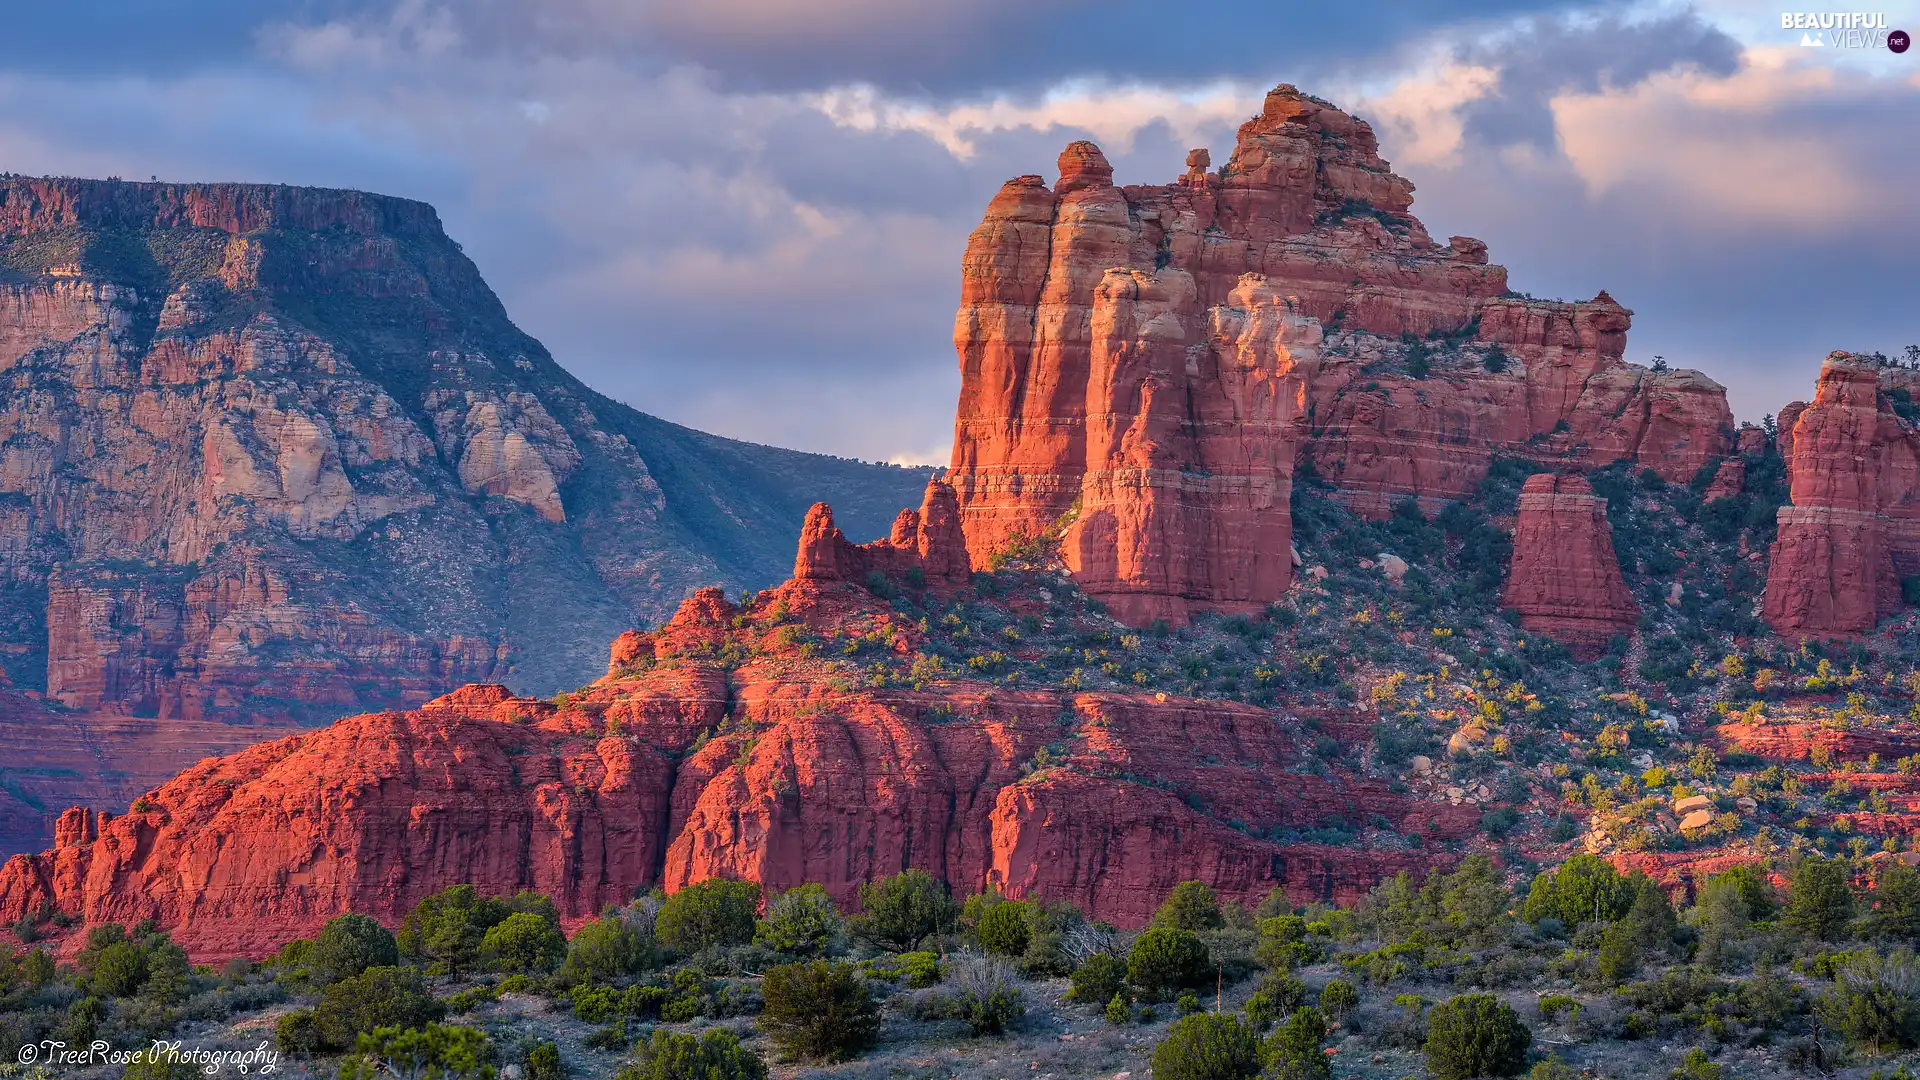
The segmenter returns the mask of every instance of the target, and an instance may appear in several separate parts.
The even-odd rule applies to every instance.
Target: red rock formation
[[[901,510],[889,537],[858,546],[848,541],[833,521],[831,508],[825,503],[816,503],[810,509],[802,529],[793,574],[795,580],[865,582],[872,572],[895,578],[917,569],[928,582],[938,585],[965,584],[971,573],[964,537],[960,528],[958,507],[952,488],[937,478],[929,482],[920,510]]]
[[[1597,497],[1584,477],[1540,473],[1527,478],[1520,494],[1514,536],[1513,562],[1501,603],[1521,614],[1522,626],[1555,638],[1585,660],[1599,656],[1613,636],[1632,632],[1640,611],[1623,579],[1613,546],[1605,499]]]
[[[0,689],[0,747],[5,747],[4,785],[0,785],[0,856],[45,848],[52,840],[60,809],[77,806],[124,809],[132,799],[201,759],[234,752],[257,741],[280,737],[297,729],[282,725],[243,726],[178,719],[162,720],[55,708],[33,696],[9,689]]]
[[[1742,457],[1731,457],[1722,461],[1717,468],[1713,478],[1703,493],[1703,501],[1707,501],[1738,496],[1743,490],[1746,477],[1746,466]]]
[[[0,922],[49,904],[89,924],[154,917],[200,958],[262,953],[348,909],[393,921],[423,894],[466,880],[488,892],[541,889],[573,918],[657,884],[673,889],[717,874],[744,877],[777,889],[817,880],[848,902],[860,882],[918,865],[965,889],[1070,899],[1123,926],[1142,923],[1174,883],[1194,876],[1248,902],[1279,885],[1300,900],[1350,898],[1387,874],[1425,864],[1418,853],[1281,844],[1261,838],[1279,830],[1375,819],[1440,839],[1472,834],[1480,812],[1396,792],[1387,780],[1301,769],[1299,722],[1250,705],[1165,697],[1019,689],[965,681],[930,690],[850,690],[835,668],[787,644],[796,621],[813,634],[862,636],[903,622],[861,590],[813,578],[793,581],[739,609],[715,589],[696,594],[660,631],[621,638],[611,675],[559,705],[513,697],[499,685],[468,686],[408,713],[374,713],[198,765],[144,795],[134,811],[110,816],[77,811],[62,819],[54,848],[0,868]],[[1365,716],[1327,715],[1318,730],[1364,740]],[[708,658],[737,644],[748,661],[729,670]],[[1065,746],[1059,765],[1033,770],[1037,750]]]
[[[364,193],[258,185],[178,185],[0,177],[0,589],[0,667],[13,684],[102,717],[323,722],[351,712],[416,705],[462,682],[510,678],[519,688],[552,692],[593,678],[606,641],[639,620],[664,618],[696,586],[762,587],[784,578],[783,549],[811,497],[834,497],[850,530],[866,540],[926,481],[922,474],[709,439],[617,405],[581,386],[516,326],[427,204]],[[107,746],[77,790],[118,791],[119,748]],[[654,480],[648,461],[667,459],[681,482],[670,493]],[[0,845],[44,841],[44,827],[18,838],[0,823]]]
[[[1875,364],[1836,352],[1824,363],[1812,404],[1782,410],[1782,420],[1793,420],[1780,438],[1788,461],[1791,505],[1780,508],[1778,536],[1771,549],[1764,615],[1776,632],[1789,638],[1846,636],[1866,633],[1901,604],[1900,575],[1920,572],[1920,435],[1897,415]]]
[[[1075,142],[1061,156],[1053,190],[1037,175],[1010,180],[992,200],[965,253],[955,339],[962,375],[952,470],[974,565],[984,566],[1014,538],[1057,537],[1075,577],[1132,621],[1265,603],[1288,585],[1286,561],[1239,570],[1247,558],[1287,548],[1286,503],[1295,453],[1303,451],[1356,509],[1380,513],[1408,494],[1430,506],[1471,493],[1497,454],[1597,465],[1630,458],[1680,482],[1731,447],[1732,423],[1722,389],[1696,372],[1654,373],[1621,360],[1630,313],[1604,294],[1582,305],[1505,298],[1506,274],[1471,237],[1437,245],[1410,213],[1412,185],[1391,172],[1368,125],[1284,85],[1240,131],[1233,155],[1217,175],[1204,172],[1204,152],[1189,155],[1189,170],[1175,185],[1117,188],[1097,146]],[[1381,373],[1379,361],[1405,354],[1401,335],[1456,334],[1455,358],[1426,378]],[[1488,371],[1483,357],[1498,354],[1505,368]]]

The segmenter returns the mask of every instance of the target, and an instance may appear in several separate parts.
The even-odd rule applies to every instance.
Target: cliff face
[[[718,874],[762,882],[772,890],[819,881],[848,903],[860,883],[913,866],[928,869],[964,891],[988,887],[1076,902],[1098,917],[1139,925],[1179,880],[1203,879],[1233,898],[1255,900],[1277,884],[1299,899],[1351,898],[1384,876],[1432,861],[1416,851],[1333,847],[1276,839],[1288,831],[1362,820],[1440,840],[1474,833],[1481,809],[1398,792],[1390,780],[1298,765],[1328,733],[1365,740],[1366,716],[1308,709],[1297,716],[1233,702],[1138,694],[1016,689],[964,676],[929,688],[864,688],[813,654],[823,640],[911,655],[921,631],[858,584],[803,576],[737,607],[717,588],[694,594],[666,627],[617,639],[608,676],[558,706],[485,685],[467,687],[408,712],[373,713],[195,765],[116,816],[78,809],[61,818],[52,850],[10,860],[0,872],[0,921],[51,905],[88,923],[153,917],[202,958],[263,951],[348,909],[393,920],[426,893],[467,881],[490,893],[538,888],[574,917],[657,884],[672,889]]]
[[[635,412],[585,389],[514,325],[427,204],[357,192],[250,185],[173,185],[65,180],[0,180],[0,510],[0,658],[13,685],[88,712],[190,720],[311,722],[371,708],[416,704],[465,681],[500,679],[539,693],[579,684],[598,667],[605,641],[640,619],[661,618],[698,585],[765,585],[785,575],[791,533],[815,498],[834,497],[857,532],[874,536],[925,475],[714,439]]]
[[[1796,402],[1781,411],[1781,441],[1789,470],[1791,504],[1778,510],[1778,537],[1771,548],[1764,614],[1775,631],[1788,639],[1865,634],[1901,604],[1900,577],[1920,572],[1920,432],[1896,411],[1898,393],[1911,402],[1910,372],[1881,369],[1847,353],[1834,353],[1823,365],[1812,404]]]
[[[1501,603],[1519,613],[1524,627],[1547,634],[1569,647],[1578,658],[1593,659],[1602,653],[1613,636],[1632,633],[1640,611],[1626,584],[1612,542],[1605,500],[1594,495],[1591,485],[1582,477],[1537,474],[1527,479],[1519,495],[1511,569]]]
[[[1654,373],[1622,362],[1630,313],[1604,294],[1579,305],[1507,298],[1505,269],[1488,264],[1485,244],[1460,236],[1438,245],[1410,213],[1412,185],[1390,171],[1367,124],[1283,85],[1240,130],[1233,155],[1217,174],[1199,150],[1174,185],[1115,187],[1108,162],[1091,142],[1068,146],[1051,190],[1038,175],[1010,180],[992,201],[965,254],[955,340],[963,377],[951,474],[976,567],[1021,538],[1056,537],[1079,581],[1131,620],[1182,616],[1194,606],[1233,609],[1276,600],[1289,584],[1287,503],[1295,459],[1301,455],[1355,507],[1374,514],[1411,495],[1431,509],[1472,492],[1496,455],[1521,455],[1586,467],[1629,458],[1679,481],[1731,447],[1732,424],[1722,388],[1695,372]]]

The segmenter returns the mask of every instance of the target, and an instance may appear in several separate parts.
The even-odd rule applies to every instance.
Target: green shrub
[[[1570,928],[1589,921],[1613,921],[1625,915],[1632,905],[1637,892],[1632,881],[1621,875],[1605,859],[1582,853],[1572,857],[1558,867],[1544,872],[1533,880],[1523,907],[1523,917],[1535,924],[1552,917]]]
[[[1538,1006],[1543,1018],[1550,1023],[1558,1023],[1562,1015],[1577,1015],[1581,1008],[1579,1002],[1570,995],[1560,994],[1548,994],[1539,999]]]
[[[1920,985],[1920,964],[1910,952],[1900,951],[1884,958],[1875,952],[1864,951],[1855,955],[1835,973],[1835,984],[1820,1000],[1815,1013],[1830,1027],[1844,1034],[1850,1041],[1874,1054],[1920,1045],[1920,1001],[1913,996]]]
[[[1268,970],[1289,970],[1311,960],[1311,950],[1305,942],[1306,932],[1305,919],[1295,915],[1283,915],[1259,920],[1257,924],[1258,936],[1254,950],[1254,960]]]
[[[120,940],[107,945],[91,958],[87,979],[87,987],[93,994],[105,998],[131,996],[145,984],[148,975],[146,950],[139,943],[129,940]]]
[[[316,983],[324,985],[359,975],[370,967],[390,967],[399,964],[399,953],[394,935],[373,919],[360,914],[344,914],[329,920],[314,939],[305,959]]]
[[[1253,1031],[1231,1016],[1202,1013],[1184,1017],[1175,1022],[1165,1039],[1154,1050],[1151,1061],[1154,1080],[1248,1080],[1260,1074],[1262,1065],[1260,1045]]]
[[[344,1049],[354,1044],[357,1037],[383,1027],[416,1028],[441,1018],[441,1006],[428,994],[421,974],[412,967],[371,967],[357,976],[331,984],[324,989],[315,1010],[315,1021],[325,1047],[333,1049]]]
[[[1722,1066],[1712,1063],[1701,1048],[1696,1047],[1689,1049],[1683,1057],[1681,1064],[1670,1072],[1667,1080],[1723,1080],[1725,1074]]]
[[[1263,1052],[1267,1069],[1266,1076],[1275,1080],[1330,1080],[1331,1067],[1322,1045],[1327,1031],[1326,1019],[1318,1009],[1307,1008],[1296,1011],[1268,1037]]]
[[[1782,913],[1782,921],[1802,937],[1814,940],[1832,940],[1840,936],[1854,913],[1847,865],[1839,860],[1802,858],[1790,869],[1788,897]]]
[[[485,1034],[474,1027],[429,1024],[422,1028],[382,1027],[357,1037],[352,1055],[340,1066],[340,1080],[372,1080],[383,1076],[419,1077],[423,1080],[491,1080],[495,1071],[489,1062],[490,1051]]]
[[[1108,1000],[1121,991],[1126,975],[1126,964],[1111,953],[1097,952],[1087,957],[1072,973],[1069,997],[1074,1001],[1092,1004]]]
[[[282,1015],[275,1025],[275,1043],[280,1050],[293,1055],[310,1056],[324,1049],[325,1041],[319,1029],[316,1011],[312,1008],[296,1008]]]
[[[528,1080],[564,1080],[565,1072],[557,1045],[551,1041],[541,1041],[528,1051],[525,1057],[524,1077]]]
[[[1436,1005],[1428,1011],[1425,1054],[1429,1070],[1439,1080],[1469,1080],[1480,1077],[1500,1077],[1518,1075],[1526,1066],[1527,1053],[1532,1043],[1532,1034],[1510,1007],[1491,994],[1467,994]]]
[[[844,931],[844,923],[831,895],[820,884],[808,883],[787,891],[770,903],[754,934],[755,942],[777,952],[809,957],[827,954],[837,946]]]
[[[1168,927],[1155,927],[1146,931],[1135,942],[1128,957],[1128,981],[1149,1001],[1160,1001],[1179,989],[1203,985],[1211,973],[1211,963],[1207,948],[1193,931]]]
[[[896,952],[907,952],[928,936],[951,931],[957,922],[958,911],[945,885],[923,870],[913,869],[894,876],[862,885],[859,890],[861,913],[854,921],[854,931],[865,939]]]
[[[515,973],[550,972],[563,961],[568,952],[568,943],[557,923],[537,914],[521,912],[509,916],[488,930],[482,939],[481,952],[496,970]]]
[[[1132,1010],[1123,993],[1116,991],[1105,1008],[1105,1018],[1111,1025],[1118,1026],[1126,1024],[1132,1018]]]
[[[1018,957],[1025,953],[1032,937],[1031,914],[1028,905],[1015,901],[1005,901],[991,907],[980,917],[976,932],[982,948],[996,955]]]
[[[496,899],[480,897],[472,885],[457,885],[422,899],[405,917],[396,938],[399,954],[405,958],[430,961],[438,968],[457,977],[477,964],[485,933],[513,912],[508,905]]]
[[[726,1030],[710,1030],[699,1036],[656,1030],[649,1041],[638,1048],[635,1062],[617,1073],[615,1080],[766,1080],[768,1074],[764,1063],[751,1051],[740,1045],[737,1036]]]
[[[1352,983],[1338,979],[1328,982],[1322,989],[1319,1000],[1321,1010],[1329,1017],[1342,1020],[1352,1014],[1359,1004],[1359,998],[1357,990]]]
[[[1153,926],[1196,932],[1218,929],[1226,924],[1214,890],[1209,886],[1196,880],[1177,884],[1153,917]]]
[[[567,955],[559,974],[563,982],[607,982],[622,977],[642,973],[658,964],[657,950],[647,935],[617,914],[582,925],[568,944]]]
[[[920,989],[932,986],[940,980],[940,967],[938,954],[931,952],[912,952],[899,955],[901,973],[909,988]]]
[[[783,965],[768,969],[761,984],[765,1005],[759,1026],[783,1053],[803,1059],[828,1062],[847,1060],[874,1044],[880,1027],[879,1012],[861,975],[850,965],[817,960],[808,963]]]
[[[668,897],[656,916],[655,935],[659,942],[671,949],[690,954],[709,947],[747,944],[754,939],[761,896],[760,888],[756,883],[713,878],[686,887]]]
[[[1308,990],[1304,982],[1288,973],[1275,971],[1268,974],[1247,1001],[1245,1009],[1250,1019],[1258,1026],[1263,1028],[1291,1015],[1304,1003]]]

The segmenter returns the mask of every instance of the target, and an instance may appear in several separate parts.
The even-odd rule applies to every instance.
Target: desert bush
[[[1199,881],[1187,881],[1176,885],[1153,917],[1152,926],[1196,932],[1219,929],[1225,925],[1225,919],[1214,890],[1209,886]]]
[[[754,934],[755,942],[777,952],[809,957],[824,955],[838,948],[844,931],[844,922],[830,894],[820,884],[808,883],[787,891],[770,903]]]
[[[847,1060],[874,1044],[880,1027],[879,1011],[864,980],[852,965],[817,960],[769,968],[762,982],[764,1009],[759,1022],[762,1030],[785,1054],[804,1059],[829,1062]]]
[[[482,940],[481,952],[495,970],[513,973],[549,973],[562,962],[567,955],[568,943],[556,922],[534,913],[520,912],[511,915],[487,930]]]
[[[1074,1001],[1096,1005],[1108,1001],[1121,990],[1126,977],[1126,964],[1113,954],[1101,952],[1090,955],[1073,971],[1069,996]]]
[[[418,971],[409,967],[380,966],[368,969],[357,976],[334,983],[325,988],[315,1009],[315,1021],[324,1046],[333,1049],[344,1049],[353,1045],[357,1037],[383,1027],[416,1028],[441,1018],[442,1006],[427,992],[424,979]]]
[[[1212,969],[1207,949],[1196,934],[1188,930],[1159,926],[1148,930],[1135,941],[1128,958],[1128,980],[1148,1002],[1164,1000],[1174,991],[1204,984]]]
[[[1489,994],[1467,994],[1450,999],[1428,1010],[1425,1054],[1429,1069],[1438,1080],[1469,1080],[1480,1077],[1500,1077],[1518,1075],[1525,1067],[1533,1036],[1510,1006]]]
[[[710,1030],[699,1036],[656,1030],[648,1041],[637,1049],[635,1062],[619,1071],[614,1080],[767,1080],[767,1070],[760,1058],[742,1045],[733,1033],[723,1030]]]
[[[639,974],[657,965],[658,955],[650,936],[619,915],[612,915],[583,925],[568,943],[566,958],[558,975],[563,983],[608,982],[621,977]]]
[[[1254,1032],[1231,1016],[1202,1013],[1181,1018],[1173,1025],[1165,1039],[1154,1049],[1151,1069],[1156,1080],[1247,1080],[1260,1074],[1262,1065],[1260,1044]]]
[[[283,1052],[304,1057],[317,1053],[325,1047],[326,1042],[319,1029],[316,1011],[312,1008],[296,1008],[282,1015],[275,1024],[275,1044]]]
[[[696,953],[707,948],[746,944],[754,939],[761,896],[760,888],[756,883],[715,878],[688,886],[668,896],[656,916],[654,931],[656,939],[668,948],[684,953]]]
[[[351,1056],[340,1066],[340,1080],[374,1080],[378,1077],[420,1077],[424,1080],[491,1080],[495,1073],[489,1061],[491,1054],[486,1035],[474,1027],[430,1024],[420,1028],[383,1027],[358,1036]]]
[[[1861,951],[1835,973],[1835,985],[1820,999],[1815,1013],[1828,1026],[1844,1034],[1852,1042],[1874,1054],[1920,1045],[1920,964],[1912,953],[1903,951],[1884,957],[1872,951]]]
[[[981,947],[991,954],[1017,958],[1025,954],[1033,935],[1032,916],[1028,905],[1017,901],[1006,901],[989,907],[979,919],[976,932]]]
[[[896,952],[908,951],[928,936],[950,931],[957,922],[958,911],[945,885],[924,870],[912,869],[895,876],[862,885],[859,890],[861,913],[853,922],[855,932],[868,941]]]
[[[1358,992],[1352,983],[1338,979],[1328,982],[1322,989],[1319,1000],[1321,1010],[1329,1017],[1338,1020],[1350,1016],[1358,1006],[1359,1000]]]
[[[1612,921],[1625,915],[1634,902],[1636,891],[1632,882],[1605,860],[1586,854],[1577,854],[1560,865],[1537,876],[1530,886],[1522,911],[1524,918],[1536,924],[1547,918],[1554,918],[1569,928],[1590,921]]]
[[[1264,1048],[1265,1076],[1271,1080],[1330,1080],[1331,1067],[1323,1048],[1327,1027],[1323,1014],[1317,1009],[1307,1008],[1296,1011],[1267,1038]]]
[[[316,982],[323,985],[360,975],[370,967],[390,967],[399,964],[399,953],[394,935],[373,919],[360,914],[345,914],[329,920],[313,940],[306,962]]]

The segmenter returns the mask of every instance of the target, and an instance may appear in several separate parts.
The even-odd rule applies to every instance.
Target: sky
[[[1605,289],[1636,313],[1627,358],[1701,369],[1728,387],[1736,416],[1752,421],[1809,392],[1821,358],[1834,349],[1894,352],[1920,340],[1920,51],[1809,46],[1780,23],[1784,2],[1576,4],[1497,0],[1215,0],[462,0],[91,0],[13,0],[0,42],[0,171],[194,181],[258,181],[361,188],[431,201],[519,323],[595,389],[655,415],[732,437],[872,460],[945,463],[959,378],[950,338],[965,240],[994,190],[1011,175],[1047,173],[1066,142],[1092,137],[1108,151],[1120,183],[1170,182],[1193,146],[1225,161],[1235,130],[1276,82],[1291,82],[1374,123],[1386,157],[1417,186],[1414,208],[1433,234],[1482,237],[1517,290],[1580,299]],[[1886,25],[1920,32],[1920,0],[1886,1]]]

